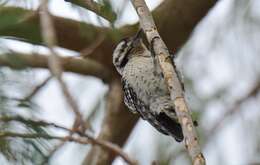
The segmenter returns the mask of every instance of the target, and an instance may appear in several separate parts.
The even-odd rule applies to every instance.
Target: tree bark
[[[106,113],[103,121],[101,130],[98,139],[104,139],[113,143],[117,143],[118,145],[123,146],[131,131],[138,119],[137,115],[133,117],[127,117],[131,115],[129,115],[127,109],[123,103],[122,95],[123,96],[121,88],[120,80],[116,79],[118,80],[115,80],[111,83],[110,88],[107,99]],[[112,162],[115,156],[116,155],[98,146],[94,146],[88,154],[84,161],[83,165],[110,165]]]
[[[105,82],[107,82],[111,81],[111,74],[107,68],[93,60],[89,59],[83,59],[72,57],[60,57],[60,61],[63,69],[65,70],[63,71],[71,72],[84,75],[88,75],[97,77],[101,79]],[[10,54],[0,55],[0,66],[6,66],[15,69],[33,68],[37,68],[48,69],[48,56],[46,55],[35,54],[31,55],[32,54],[12,53],[8,53]]]

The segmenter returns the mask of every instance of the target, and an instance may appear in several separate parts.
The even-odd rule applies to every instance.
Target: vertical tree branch
[[[153,45],[156,57],[162,70],[166,83],[170,92],[171,98],[174,103],[176,113],[182,127],[183,132],[185,139],[185,145],[188,151],[194,165],[201,165],[205,164],[205,160],[202,153],[199,145],[196,131],[188,108],[183,95],[183,91],[179,80],[170,59],[171,57],[165,44],[162,40],[158,32],[151,14],[144,0],[131,0],[132,3],[139,17],[141,26],[145,33],[149,43]]]
[[[48,11],[48,0],[43,0],[41,5],[40,8],[40,17],[42,34],[43,40],[51,52],[51,54],[48,59],[48,62],[49,68],[54,77],[57,79],[60,85],[62,91],[65,97],[65,98],[70,106],[76,117],[76,119],[73,126],[73,129],[82,129],[83,132],[84,130],[85,125],[80,112],[78,106],[69,91],[66,84],[65,83],[62,78],[62,66],[58,55],[54,49],[55,46],[57,42],[56,39],[55,31],[53,23],[50,15]]]
[[[105,115],[100,134],[99,133],[98,139],[114,142],[117,142],[118,146],[123,146],[123,145],[132,129],[138,118],[136,118],[126,113],[129,113],[123,103],[122,96],[122,92],[120,82],[118,79],[113,81],[110,85],[110,89],[107,98],[107,102]],[[94,146],[90,151],[86,157],[83,163],[85,165],[110,165],[114,159],[116,155],[104,149],[99,146]]]

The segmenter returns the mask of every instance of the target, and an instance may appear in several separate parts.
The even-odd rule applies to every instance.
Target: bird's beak
[[[143,31],[144,30],[140,29],[139,30],[136,34],[134,38],[134,40],[140,38],[141,38],[141,36]]]
[[[141,40],[142,40],[142,35],[143,31],[141,28],[136,34],[133,39],[133,43],[132,43],[134,47],[139,45]]]

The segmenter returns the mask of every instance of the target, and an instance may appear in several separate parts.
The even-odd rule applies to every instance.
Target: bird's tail
[[[159,121],[161,125],[165,128],[172,137],[174,137],[177,142],[181,142],[183,139],[184,138],[181,126],[177,121],[177,120],[171,117],[165,113],[164,112],[160,112],[162,113],[158,113],[160,114],[156,116],[157,121]]]

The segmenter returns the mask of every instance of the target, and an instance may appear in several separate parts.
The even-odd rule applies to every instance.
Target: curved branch
[[[62,67],[65,71],[81,74],[94,76],[102,79],[106,82],[109,82],[111,77],[110,74],[109,70],[100,64],[92,60],[88,59],[83,59],[72,57],[60,57],[59,56]],[[37,54],[33,54],[11,53],[13,54],[8,54],[0,55],[0,66],[7,66],[16,69],[29,68],[27,67],[34,68],[41,68],[48,69],[48,56],[44,55]]]

